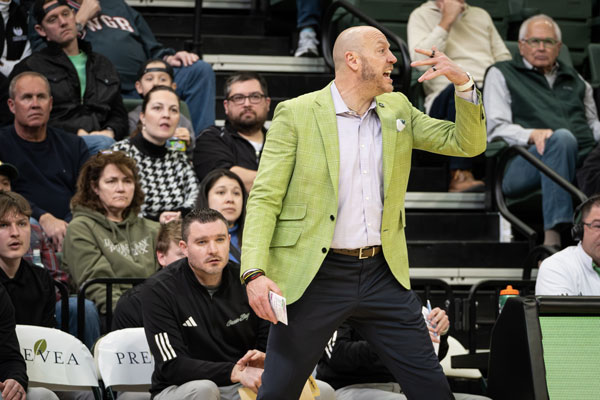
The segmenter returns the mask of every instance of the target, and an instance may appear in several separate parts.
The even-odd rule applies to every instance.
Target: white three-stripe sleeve
[[[162,332],[155,335],[155,341],[163,359],[163,361],[167,361],[177,357],[177,356],[169,341],[168,336],[166,332]]]

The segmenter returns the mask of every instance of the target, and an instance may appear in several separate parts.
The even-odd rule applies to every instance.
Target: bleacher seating
[[[26,325],[16,325],[16,332],[21,350],[27,366],[27,372],[30,387],[43,387],[55,391],[75,391],[92,390],[96,400],[102,399],[93,358],[87,347],[75,337],[58,329]]]
[[[94,357],[99,374],[105,387],[108,399],[114,400],[116,391],[139,392],[148,392],[151,385],[151,376],[154,370],[154,360],[150,351],[143,328],[130,328],[113,331],[102,337],[96,343],[94,349]]]

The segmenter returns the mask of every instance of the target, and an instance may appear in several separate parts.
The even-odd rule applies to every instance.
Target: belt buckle
[[[370,246],[366,247],[361,247],[359,250],[359,254],[358,258],[361,259],[366,259],[373,256],[374,254],[374,250],[375,250],[373,246]],[[365,249],[370,250],[368,249],[372,250],[372,254],[370,256],[368,255],[364,255],[363,257],[363,250],[366,250]]]

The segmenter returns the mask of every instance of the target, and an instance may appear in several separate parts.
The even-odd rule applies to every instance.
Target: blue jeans
[[[86,135],[81,137],[86,144],[88,148],[90,155],[96,155],[99,151],[107,149],[111,147],[115,142],[115,140],[107,136],[99,135]]]
[[[297,14],[297,28],[300,29],[305,27],[314,26],[319,27],[320,25],[322,13],[321,2],[320,0],[296,0]]]
[[[85,299],[85,332],[83,341],[86,346],[91,349],[96,340],[101,335],[100,326],[100,321],[98,312],[94,304],[91,300]],[[76,337],[77,335],[77,297],[72,295],[69,299],[69,333]],[[62,301],[58,301],[55,309],[56,315],[57,328],[60,329],[61,325],[61,305]]]
[[[545,231],[554,228],[557,224],[571,222],[573,211],[571,195],[545,175],[519,156],[510,161],[504,175],[502,189],[504,194],[510,197],[522,196],[541,187],[542,193],[542,207],[544,226]],[[564,178],[570,182],[574,179],[578,148],[576,139],[571,132],[565,129],[557,129],[546,142],[544,154],[540,155],[537,151],[535,145],[529,146],[528,151]]]
[[[200,60],[189,66],[174,68],[175,76],[174,80],[177,85],[176,91],[180,98],[186,102],[189,108],[192,122],[196,136],[203,130],[215,123],[215,90],[216,84],[215,75],[210,65]]]

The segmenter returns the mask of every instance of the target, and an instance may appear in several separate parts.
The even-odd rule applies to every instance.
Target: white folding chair
[[[468,352],[457,339],[451,336],[448,336],[448,341],[449,349],[447,354],[443,360],[440,363],[446,376],[448,377],[470,379],[478,380],[482,378],[482,374],[478,369],[468,368],[451,368],[451,357],[455,355],[461,355],[468,354]]]
[[[75,337],[58,329],[27,325],[16,325],[16,332],[21,350],[26,363],[30,387],[44,387],[53,391],[78,391],[91,390],[97,400],[102,398],[93,358],[87,347]]]
[[[113,391],[124,392],[148,392],[151,385],[151,377],[154,370],[154,360],[150,351],[143,328],[128,328],[110,332],[98,340],[94,348],[94,355],[99,374],[107,390],[109,397],[114,397]]]

